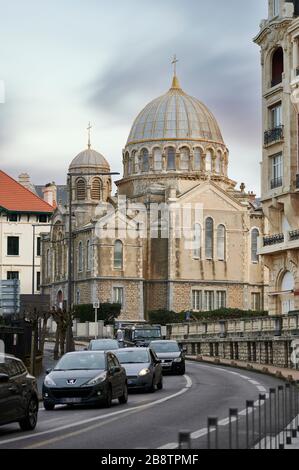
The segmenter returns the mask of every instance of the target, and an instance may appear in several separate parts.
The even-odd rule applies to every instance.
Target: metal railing
[[[292,241],[299,240],[299,230],[292,230],[294,231],[290,231],[289,234],[289,240]]]
[[[283,182],[282,177],[280,177],[272,179],[270,183],[271,189],[275,189],[276,188],[281,187]]]
[[[263,240],[263,245],[265,246],[269,246],[282,243],[284,242],[284,234],[282,233],[278,234],[276,234],[269,236],[264,237]]]
[[[268,145],[274,142],[277,142],[283,140],[284,137],[283,126],[281,125],[269,130],[268,130],[264,132],[264,145]]]
[[[217,416],[208,416],[206,429],[203,429],[201,433],[195,432],[194,435],[189,431],[182,431],[179,433],[178,448],[192,449],[190,448],[206,449],[283,449],[292,444],[292,440],[296,438],[299,432],[299,390],[297,382],[288,382],[275,388],[270,388],[267,393],[260,393],[256,401],[252,400],[246,400],[244,409],[240,411],[236,408],[230,408],[228,411],[228,418],[220,421]],[[196,445],[192,446],[192,440],[197,440]]]

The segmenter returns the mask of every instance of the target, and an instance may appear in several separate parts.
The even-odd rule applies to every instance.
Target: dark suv
[[[14,422],[18,422],[22,430],[32,430],[36,427],[38,412],[38,399],[37,382],[35,378],[29,374],[23,362],[13,356],[0,354],[0,426]]]

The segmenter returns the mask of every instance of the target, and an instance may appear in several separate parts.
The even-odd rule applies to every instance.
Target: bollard
[[[285,386],[285,402],[286,426],[286,444],[288,445],[292,444],[292,439],[290,427],[290,414],[291,416],[290,409],[290,383],[286,383]]]
[[[262,406],[261,402],[263,402],[264,408],[264,431],[265,437],[264,442],[264,446],[266,449],[266,402],[266,395],[264,394],[259,394],[258,405],[259,411],[258,409],[259,427],[259,449],[261,449],[262,431],[262,426],[261,407]]]
[[[233,449],[234,448],[232,442],[232,433],[233,435],[232,428],[232,418],[235,418],[236,425],[235,430],[236,434],[235,445],[235,449],[238,449],[239,447],[239,436],[238,421],[239,417],[238,413],[238,409],[230,408],[229,411],[229,449]]]
[[[297,438],[297,428],[295,425],[296,412],[295,405],[295,388],[293,383],[291,383],[290,386],[290,392],[291,398],[290,402],[291,410],[291,432],[292,438]]]
[[[246,447],[247,449],[251,448],[249,442],[249,408],[253,409],[252,410],[252,445],[254,442],[254,435],[255,431],[254,426],[254,401],[250,400],[247,400],[246,403]]]
[[[271,417],[270,423],[271,428],[270,433],[271,438],[270,436],[271,447],[270,447],[272,450],[272,422],[273,424],[271,412],[274,411],[274,448],[277,449],[277,416],[276,409],[277,411],[276,394],[276,389],[274,388],[270,388],[269,391],[269,397],[271,409],[270,415]],[[273,396],[273,401],[272,399]]]
[[[282,450],[284,449],[285,435],[285,419],[284,406],[285,408],[284,401],[284,388],[281,384],[278,388],[277,398],[278,404],[278,430],[282,429],[282,435],[283,433],[282,439],[282,443],[281,441],[280,432],[279,432],[278,437],[278,447],[281,451]],[[281,411],[280,408],[280,402],[281,404]]]
[[[208,449],[212,448],[211,447],[211,437],[210,435],[212,431],[211,432],[212,427],[214,431],[215,429],[215,449],[218,449],[218,418],[216,417],[208,417],[207,424],[207,431],[208,429],[207,437],[207,441]]]
[[[184,430],[179,432],[178,439],[179,449],[191,449],[191,436],[190,431],[189,431]]]

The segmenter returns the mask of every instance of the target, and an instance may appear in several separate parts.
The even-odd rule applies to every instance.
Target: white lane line
[[[178,448],[178,443],[170,443],[168,444],[167,444],[158,448],[159,449],[174,449]]]
[[[266,388],[264,386],[258,385],[257,388],[260,392],[266,392]]]
[[[208,431],[207,428],[203,428],[199,430],[192,433],[191,434],[191,438],[193,439],[197,439],[207,434]]]
[[[98,421],[115,416],[121,415],[133,411],[142,411],[148,408],[153,407],[170,400],[185,393],[189,390],[192,385],[192,380],[188,375],[184,375],[186,382],[186,386],[179,391],[173,394],[163,398],[144,405],[133,406],[129,408],[115,412],[109,413],[103,415],[90,418],[58,427],[47,430],[29,434],[26,435],[3,440],[0,441],[0,445],[18,441],[30,439],[49,434],[64,431],[64,430]],[[84,432],[84,429],[81,431]]]

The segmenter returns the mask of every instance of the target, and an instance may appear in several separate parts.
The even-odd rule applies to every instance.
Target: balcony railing
[[[282,243],[284,242],[284,235],[282,232],[281,234],[277,234],[270,236],[268,236],[263,238],[263,245],[266,246],[270,246]]]
[[[271,189],[274,189],[282,186],[282,177],[277,177],[279,178],[275,178],[271,180]]]
[[[293,230],[295,231],[290,231],[289,234],[289,240],[292,241],[299,240],[299,230]]]
[[[268,145],[274,142],[277,142],[283,140],[284,136],[283,127],[282,125],[269,130],[265,131],[264,136],[264,145]]]

